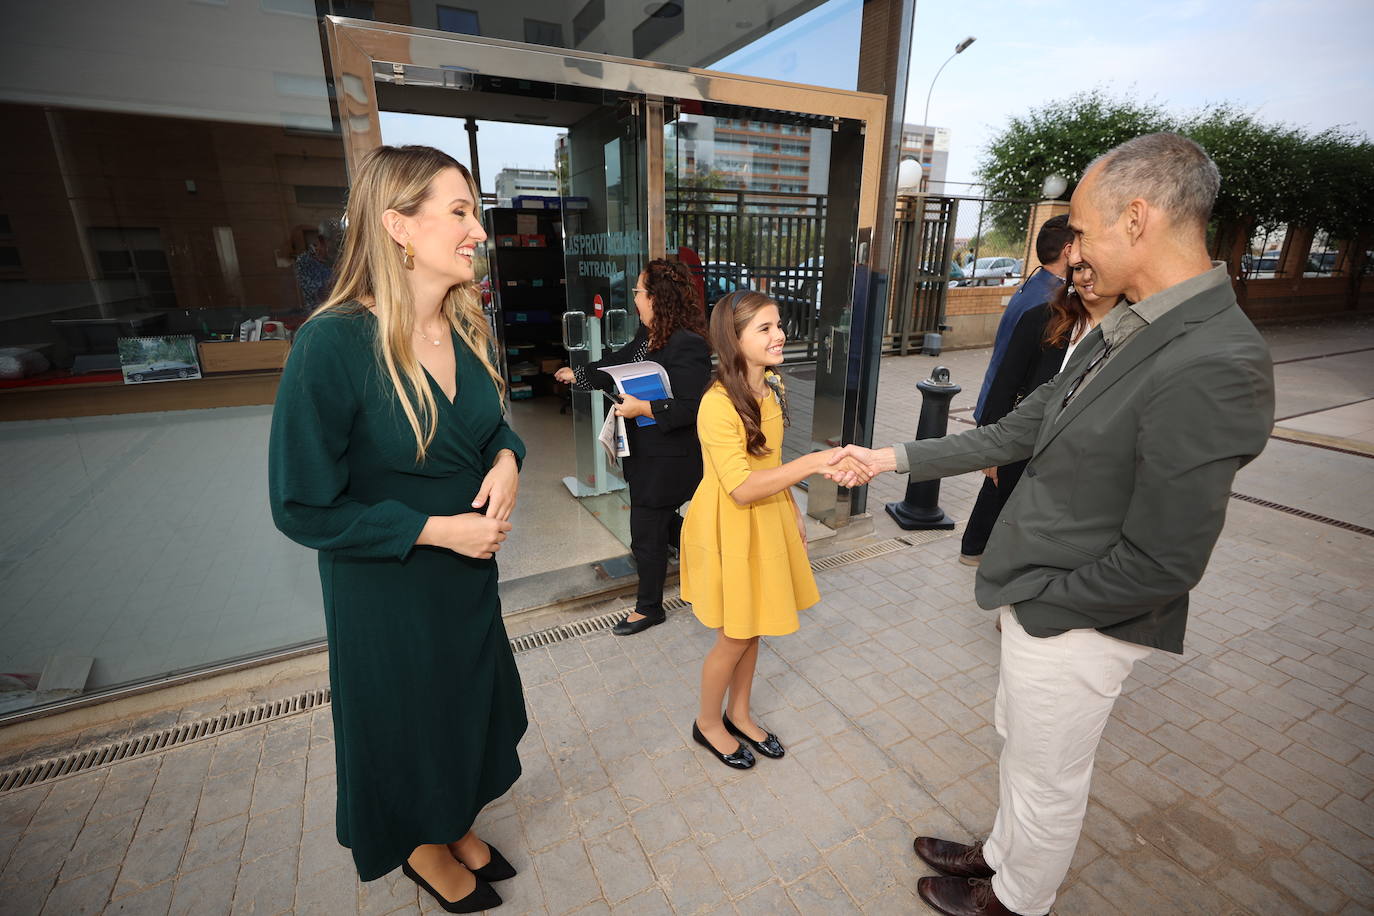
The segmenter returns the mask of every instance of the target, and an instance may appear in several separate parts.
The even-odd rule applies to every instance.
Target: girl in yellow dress
[[[693,738],[729,767],[751,768],[756,760],[743,741],[765,756],[780,758],[785,752],[779,740],[751,718],[749,703],[758,652],[758,637],[785,635],[799,629],[798,613],[820,599],[809,564],[802,514],[789,493],[790,487],[815,474],[864,483],[868,478],[861,464],[827,465],[836,450],[814,452],[783,465],[781,455],[786,409],[781,379],[771,368],[782,364],[784,337],[777,304],[762,293],[741,289],[717,301],[710,322],[710,337],[720,361],[712,383],[701,400],[696,424],[706,468],[687,515],[681,535],[681,594],[704,624],[719,633],[703,664],[700,711],[693,728]],[[728,690],[728,708],[721,714]]]

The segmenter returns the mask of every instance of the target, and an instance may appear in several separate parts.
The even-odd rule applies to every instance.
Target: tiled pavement
[[[521,749],[526,776],[477,825],[523,872],[502,887],[505,914],[582,912],[919,913],[910,837],[921,831],[968,839],[988,829],[995,808],[997,737],[990,723],[998,650],[991,616],[970,601],[973,571],[954,563],[958,539],[949,538],[819,575],[823,600],[795,635],[765,642],[755,699],[760,718],[789,744],[788,757],[740,774],[715,764],[689,741],[698,666],[712,635],[684,613],[633,641],[600,634],[519,655],[533,722]],[[1196,597],[1184,656],[1156,653],[1137,666],[1102,743],[1084,836],[1056,913],[1374,913],[1374,588],[1369,537],[1235,501],[1224,535]],[[333,757],[327,708],[0,797],[0,913],[375,913],[435,911],[400,874],[360,885],[333,835]],[[879,432],[914,426],[911,386],[932,360],[909,359],[885,364]],[[1368,487],[1367,458],[1333,470],[1320,486]],[[976,480],[968,475],[945,484],[943,504],[956,516],[965,511]],[[900,492],[901,478],[876,485],[871,509]],[[977,355],[948,354],[965,379],[977,371]],[[1246,490],[1262,497],[1267,477],[1257,474]]]

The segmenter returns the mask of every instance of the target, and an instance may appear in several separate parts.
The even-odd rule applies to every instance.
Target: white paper
[[[629,393],[624,388],[623,381],[628,379],[657,374],[669,399],[673,397],[671,383],[665,369],[655,361],[646,360],[625,364],[604,367],[600,369],[612,378],[621,394]]]
[[[618,416],[613,411],[608,410],[598,439],[607,452],[609,460],[614,464],[619,465],[618,459],[630,455],[623,418]]]

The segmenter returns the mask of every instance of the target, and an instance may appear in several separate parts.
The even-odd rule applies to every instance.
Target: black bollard
[[[952,530],[957,523],[945,514],[938,504],[940,487],[940,479],[918,481],[913,477],[908,483],[903,501],[886,504],[886,511],[903,530]],[[917,382],[917,386],[922,395],[922,405],[916,432],[916,440],[941,437],[946,434],[951,400],[962,388],[951,382],[949,370],[941,365],[932,369],[931,378]]]

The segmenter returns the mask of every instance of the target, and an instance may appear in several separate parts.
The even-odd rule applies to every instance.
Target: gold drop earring
[[[411,242],[407,241],[404,248],[403,263],[404,268],[408,270],[414,270],[415,265],[414,256],[414,249]]]

